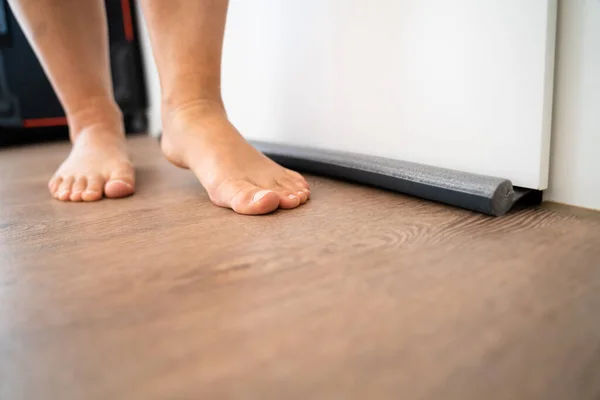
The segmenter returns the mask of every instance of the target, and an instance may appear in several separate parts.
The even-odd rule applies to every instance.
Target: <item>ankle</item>
[[[223,144],[230,139],[231,133],[238,133],[230,123],[222,103],[215,99],[199,98],[183,102],[167,104],[163,103],[162,112],[163,131],[161,145],[163,153],[170,162],[181,167],[196,169],[199,163],[207,161],[207,157],[189,157],[190,143],[194,146],[209,149],[213,148],[219,143]]]
[[[225,115],[226,113],[222,100],[219,98],[195,98],[182,101],[163,100],[162,105],[162,117],[165,123],[170,121],[168,120],[177,119],[189,115],[195,117],[199,117],[215,115]]]
[[[100,98],[91,98],[74,108],[68,109],[67,113],[67,117],[71,139],[73,142],[80,136],[94,134],[94,132],[103,132],[103,134],[111,134],[120,136],[124,136],[123,118],[122,113],[118,105],[112,100]]]
[[[224,108],[221,93],[221,83],[220,72],[201,70],[195,70],[191,71],[183,65],[175,75],[167,75],[162,86],[162,105],[164,109],[171,110],[175,110],[192,106],[202,106],[210,108]]]

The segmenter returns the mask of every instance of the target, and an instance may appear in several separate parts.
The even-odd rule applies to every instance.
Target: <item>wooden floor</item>
[[[160,156],[157,144],[147,137],[131,140],[138,172],[138,192],[133,198],[89,204],[66,204],[49,199],[45,183],[68,150],[62,143],[0,151],[0,399],[445,399],[569,399],[600,399],[600,220],[543,209],[527,209],[498,219],[378,190],[311,176],[313,199],[302,208],[261,217],[244,217],[213,206],[190,173],[170,166]]]

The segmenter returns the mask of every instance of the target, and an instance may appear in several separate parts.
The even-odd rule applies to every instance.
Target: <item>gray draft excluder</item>
[[[528,193],[527,189],[514,189],[511,182],[506,179],[469,173],[393,159],[350,153],[287,145],[253,141],[252,144],[270,158],[288,168],[315,174],[337,178],[386,189],[499,217],[509,211],[516,201]]]

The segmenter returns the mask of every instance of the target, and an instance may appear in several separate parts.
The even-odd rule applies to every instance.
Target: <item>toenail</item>
[[[272,192],[268,190],[263,190],[258,192],[254,195],[252,200],[255,202],[258,202],[268,194]]]
[[[120,179],[113,179],[108,182],[113,183],[122,183],[130,187],[132,187],[134,186],[130,183],[124,180]]]
[[[297,199],[298,198],[297,196],[292,194],[293,195],[289,195],[288,197],[293,200]]]

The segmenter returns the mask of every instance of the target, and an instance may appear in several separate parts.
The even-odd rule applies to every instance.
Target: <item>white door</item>
[[[516,186],[543,189],[547,186],[556,10],[556,0],[232,0],[226,33],[223,73],[223,87],[228,112],[246,138],[376,155],[511,179]]]

